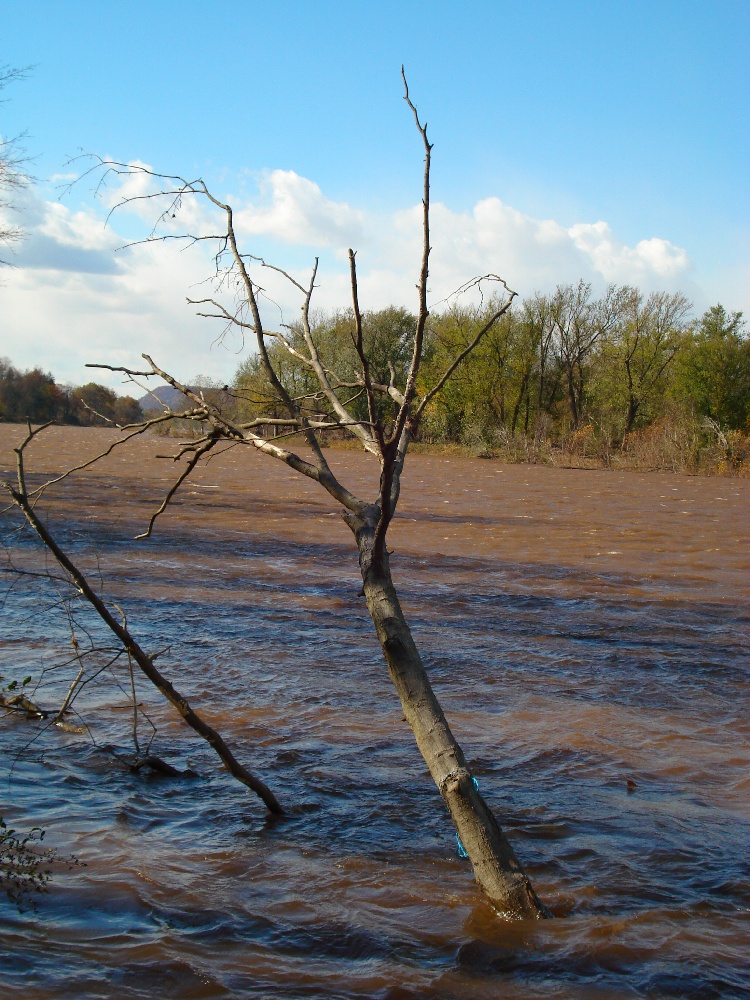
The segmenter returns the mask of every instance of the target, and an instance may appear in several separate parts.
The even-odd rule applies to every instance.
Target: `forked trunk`
[[[418,747],[449,809],[462,845],[472,864],[477,882],[496,909],[507,918],[516,919],[549,917],[550,913],[539,900],[527,876],[495,818],[476,787],[463,753],[452,733],[434,692],[404,616],[391,578],[387,554],[378,567],[371,562],[373,529],[358,518],[346,517],[357,538],[366,602],[380,641],[392,680],[400,698],[404,715],[413,730]]]

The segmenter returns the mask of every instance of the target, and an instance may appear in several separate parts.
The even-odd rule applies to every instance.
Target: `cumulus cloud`
[[[112,233],[106,231],[99,216],[92,211],[72,211],[58,202],[45,201],[32,190],[26,190],[17,198],[12,220],[23,225],[24,237],[16,248],[12,263],[18,268],[44,269],[85,273],[114,273],[119,266],[112,253],[118,243]],[[5,220],[10,221],[10,213],[6,210]]]
[[[188,377],[207,371],[206,354],[214,335],[206,337],[206,325],[185,307],[185,296],[198,289],[210,269],[205,254],[182,255],[178,247],[149,244],[122,251],[123,237],[105,227],[103,217],[91,211],[78,211],[28,193],[18,213],[26,234],[12,259],[12,267],[0,270],[0,356],[7,356],[19,367],[43,366],[64,381],[82,383],[93,378],[119,387],[120,377],[86,371],[88,361],[138,367],[141,353],[149,350],[164,361],[176,358],[190,367]],[[208,366],[224,368],[209,353]]]
[[[273,170],[262,175],[260,185],[261,201],[247,206],[235,215],[238,231],[253,235],[269,236],[283,242],[314,247],[333,247],[360,244],[365,230],[364,214],[351,208],[345,203],[335,202],[325,197],[317,184],[290,170]]]
[[[648,289],[675,285],[688,276],[692,264],[685,250],[659,238],[644,240],[632,248],[616,239],[605,222],[583,223],[567,228],[552,219],[537,219],[519,212],[495,196],[478,202],[471,213],[458,214],[441,205],[434,212],[435,274],[444,275],[448,283],[460,283],[460,273],[478,273],[489,270],[503,275],[523,295],[535,290],[547,291],[560,283],[573,282],[583,278],[597,286],[604,284],[638,284]]]
[[[115,252],[127,239],[104,225],[105,209],[134,196],[124,216],[115,214],[109,225],[146,235],[160,208],[145,196],[157,190],[156,181],[144,175],[132,175],[112,182],[104,205],[74,209],[29,191],[19,218],[28,233],[15,258],[16,267],[0,274],[3,321],[0,331],[0,352],[24,367],[39,364],[74,382],[91,378],[83,364],[93,359],[114,364],[134,364],[144,350],[167,363],[178,364],[182,376],[189,379],[199,372],[223,379],[232,377],[241,341],[216,342],[223,327],[197,318],[184,299],[213,295],[213,284],[200,284],[213,273],[208,243],[185,249],[179,243],[151,243]],[[663,238],[648,236],[631,247],[618,239],[606,222],[581,222],[567,228],[554,220],[527,216],[494,196],[479,201],[470,212],[456,212],[443,203],[433,205],[430,301],[439,302],[470,277],[489,272],[501,274],[522,296],[583,278],[600,288],[609,283],[640,285],[643,289],[689,290],[692,265],[686,251]],[[346,306],[350,299],[345,250],[359,247],[360,302],[365,309],[393,304],[414,305],[421,247],[421,206],[417,205],[387,214],[372,214],[327,197],[316,183],[291,171],[275,170],[262,174],[255,198],[233,199],[237,232],[250,251],[283,265],[304,284],[310,279],[302,264],[317,251],[322,256],[314,303],[323,309]],[[300,294],[276,273],[263,271],[264,309],[270,325],[296,317]],[[207,202],[187,198],[164,222],[168,234],[217,232],[216,221]]]
[[[690,262],[686,251],[661,238],[653,238],[639,241],[634,248],[626,246],[615,239],[610,228],[605,222],[600,221],[593,224],[577,224],[569,229],[568,233],[574,244],[588,256],[594,269],[610,282],[635,284],[644,280],[648,281],[654,277],[669,280],[682,275],[690,268]]]

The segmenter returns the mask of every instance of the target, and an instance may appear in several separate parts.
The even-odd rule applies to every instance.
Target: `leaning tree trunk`
[[[399,695],[404,715],[414,734],[419,749],[454,821],[460,840],[472,864],[477,882],[494,906],[503,915],[515,919],[549,917],[550,913],[539,900],[525,872],[491,811],[476,787],[462,750],[454,737],[434,692],[402,611],[391,577],[387,553],[377,563],[372,559],[373,525],[350,515],[345,518],[355,533],[360,555],[364,595],[382,647],[391,678]]]

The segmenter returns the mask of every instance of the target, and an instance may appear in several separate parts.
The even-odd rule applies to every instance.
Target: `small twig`
[[[71,684],[64,700],[57,714],[55,721],[57,723],[63,720],[72,700],[74,692],[80,681],[84,671],[84,668],[77,641],[74,632],[71,636],[71,641],[75,654],[75,659],[78,660],[79,666],[77,675]]]
[[[131,700],[133,711],[133,715],[132,736],[137,758],[141,756],[137,733],[138,725],[138,710],[135,687],[134,675],[132,657],[129,649],[126,648],[130,686]],[[120,613],[123,629],[127,631],[127,618],[125,613],[118,604],[113,604],[116,610]]]

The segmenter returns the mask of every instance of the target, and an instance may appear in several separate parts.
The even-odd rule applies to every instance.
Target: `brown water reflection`
[[[60,529],[81,559],[106,565],[107,592],[124,604],[134,629],[153,648],[172,646],[164,666],[289,807],[289,817],[272,823],[145,687],[140,690],[160,728],[154,750],[181,767],[192,764],[199,777],[177,781],[122,770],[89,740],[6,718],[0,728],[4,762],[2,809],[25,826],[42,821],[56,847],[77,853],[89,867],[62,874],[37,915],[19,916],[4,903],[0,984],[8,997],[596,997],[740,997],[750,989],[746,956],[750,878],[747,856],[750,725],[748,709],[748,485],[745,481],[499,465],[493,462],[413,456],[393,537],[394,572],[434,683],[482,786],[546,900],[562,919],[538,925],[500,925],[477,896],[467,864],[458,858],[449,822],[397,708],[361,597],[351,537],[322,493],[271,461],[235,449],[196,473],[152,541],[130,542],[167,483],[172,465],[152,459],[165,444],[146,439],[85,478],[56,487]],[[39,596],[20,585],[3,609],[3,668],[52,662],[66,640],[63,626],[38,617]],[[103,685],[78,704],[98,745],[127,746],[127,705]],[[110,433],[59,428],[31,452],[35,470],[53,471]],[[364,455],[330,452],[357,489],[374,473]],[[0,427],[5,452],[18,429]]]

